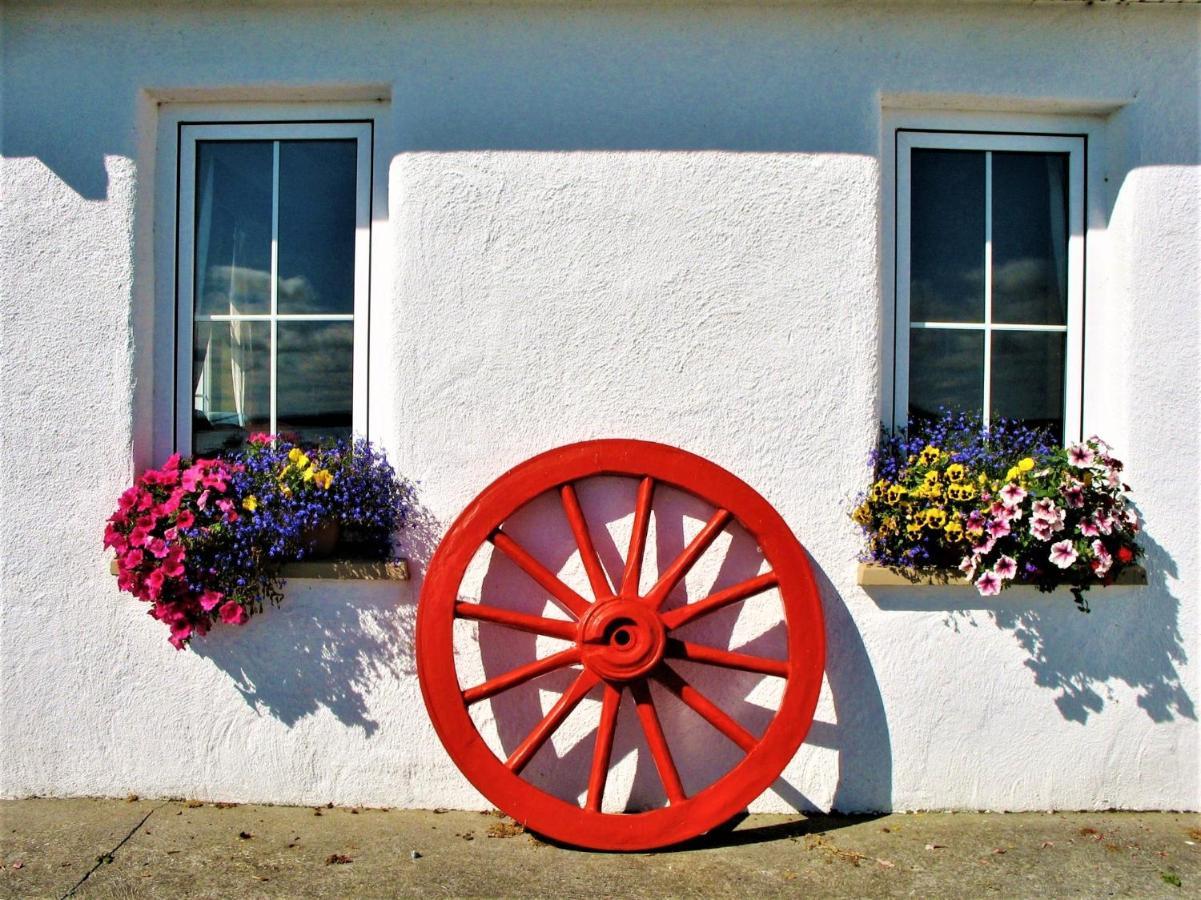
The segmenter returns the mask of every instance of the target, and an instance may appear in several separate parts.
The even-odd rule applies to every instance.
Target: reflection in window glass
[[[194,240],[195,266],[195,305],[198,315],[266,313],[270,311],[273,147],[271,141],[204,141],[197,144],[197,173]]]
[[[1066,336],[1063,332],[1032,331],[997,331],[992,334],[992,410],[994,415],[1020,419],[1034,426],[1049,427],[1057,435],[1062,435],[1065,381],[1064,374]]]
[[[250,433],[270,430],[270,323],[259,321],[233,321],[229,322],[197,322],[194,329],[193,376],[194,405],[193,422],[193,452],[201,456],[240,446]]]
[[[914,329],[910,335],[909,413],[911,419],[935,418],[942,407],[980,414],[982,408],[984,375],[983,362],[984,332],[980,330]]]
[[[293,434],[304,443],[316,443],[328,439],[348,438],[351,433],[353,389],[353,322],[310,322],[280,321],[278,325],[277,427],[279,431]]]
[[[994,152],[992,156],[992,236],[993,240],[992,273],[992,317],[995,322],[1021,324],[1065,324],[1067,320],[1067,155],[1058,153]]]
[[[914,149],[911,156],[911,180],[910,317],[912,321],[981,322],[984,317],[985,162],[983,153],[971,151]]]
[[[282,313],[352,313],[354,304],[354,255],[356,208],[356,142],[352,140],[280,141],[279,160],[278,311]]]

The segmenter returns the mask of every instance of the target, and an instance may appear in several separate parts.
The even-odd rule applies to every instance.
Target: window
[[[204,455],[239,446],[251,432],[284,432],[306,443],[366,432],[366,333],[368,309],[372,127],[369,122],[179,124],[176,377],[175,382],[175,446],[182,452]]]
[[[897,129],[896,138],[895,322],[894,326],[892,424],[936,415],[940,406],[976,413],[986,422],[1000,415],[1051,428],[1065,440],[1077,435],[1080,424],[1084,245],[1084,137],[1076,136],[943,132]]]

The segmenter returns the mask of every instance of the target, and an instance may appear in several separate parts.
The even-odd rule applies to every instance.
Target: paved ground
[[[915,814],[857,818],[751,816],[730,832],[669,852],[620,855],[572,851],[540,842],[498,814],[200,804],[194,802],[132,800],[31,800],[0,803],[0,897],[379,897],[400,895],[554,897],[842,896],[1003,897],[1197,896],[1201,880],[1201,817],[1191,814],[1072,813],[1068,814]]]

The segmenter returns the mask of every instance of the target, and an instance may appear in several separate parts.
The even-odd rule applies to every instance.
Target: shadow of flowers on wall
[[[1090,614],[1077,612],[1065,588],[1044,596],[1030,588],[1012,589],[997,597],[982,598],[970,587],[900,588],[870,588],[869,593],[882,609],[945,612],[944,625],[957,631],[990,622],[1011,634],[1028,657],[1023,664],[1032,672],[1035,684],[1055,692],[1054,702],[1064,719],[1081,723],[1118,700],[1118,684],[1124,684],[1136,692],[1138,705],[1154,722],[1198,718],[1180,673],[1188,659],[1179,625],[1180,601],[1172,593],[1171,581],[1177,576],[1175,561],[1146,530],[1139,535],[1149,582],[1145,587],[1111,587],[1089,591]]]
[[[299,580],[289,581],[284,602],[238,629],[218,629],[192,645],[195,652],[228,674],[247,704],[289,726],[325,708],[344,725],[361,728],[368,738],[380,727],[368,701],[382,683],[416,675],[413,650],[416,615],[416,590],[412,582]],[[398,554],[408,560],[413,578],[419,579],[437,542],[442,527],[412,492],[407,523],[399,538]]]

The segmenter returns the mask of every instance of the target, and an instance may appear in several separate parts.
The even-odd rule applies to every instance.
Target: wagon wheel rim
[[[805,552],[780,515],[752,488],[716,464],[676,448],[644,441],[606,440],[569,445],[535,456],[498,478],[465,509],[448,531],[430,563],[421,593],[416,634],[418,671],[424,700],[438,735],[458,768],[487,799],[528,829],[565,843],[607,850],[636,850],[671,845],[708,831],[740,812],[778,777],[802,743],[812,721],[824,669],[825,640],[820,601]],[[787,657],[781,660],[707,646],[678,638],[673,633],[704,616],[773,589],[778,591],[786,625]],[[456,619],[490,622],[514,630],[568,640],[573,646],[470,686],[461,686],[455,662],[453,627]],[[582,806],[557,797],[521,777],[523,770],[578,705],[588,695],[600,695],[601,708]],[[504,760],[492,751],[473,723],[468,707],[548,673],[577,665],[583,667],[560,698]],[[651,680],[691,709],[744,755],[730,770],[691,796],[685,791],[674,759],[689,748],[666,737],[649,685]],[[567,585],[502,528],[519,508],[548,491],[557,492],[581,557],[592,600]],[[601,806],[608,781],[619,707],[632,702],[668,805],[639,812],[603,812]],[[618,584],[611,584],[598,558],[575,484],[598,475],[638,478],[632,531]],[[756,673],[785,680],[779,705],[763,733],[755,735],[713,702],[671,664],[679,660]],[[491,604],[460,601],[459,589],[470,562],[485,543],[508,558],[572,617],[570,621],[525,614]],[[690,603],[664,610],[666,599],[713,542],[734,521],[753,537],[770,569]],[[716,511],[644,595],[639,588],[654,495],[664,485],[698,497]]]

